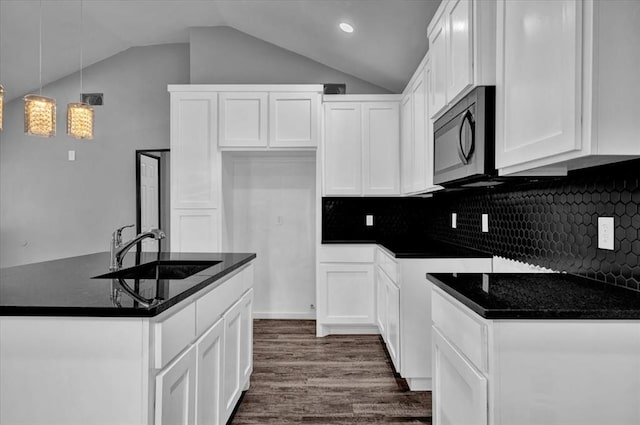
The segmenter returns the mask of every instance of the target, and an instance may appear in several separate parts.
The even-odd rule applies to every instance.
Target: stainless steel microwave
[[[487,186],[500,183],[491,183],[497,176],[495,164],[495,86],[478,86],[454,105],[434,123],[434,183],[447,187],[458,186],[468,187],[479,186]]]

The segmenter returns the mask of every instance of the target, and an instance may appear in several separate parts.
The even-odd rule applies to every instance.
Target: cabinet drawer
[[[195,313],[195,303],[191,303],[186,307],[160,322],[154,323],[154,328],[155,344],[154,348],[155,352],[155,367],[159,369],[164,367],[172,359],[191,343],[195,338],[196,334]]]
[[[342,245],[321,245],[319,252],[319,262],[324,263],[373,263],[375,260],[375,253],[376,245],[367,245],[346,244]]]
[[[244,291],[244,279],[245,275],[249,269],[245,269],[231,276],[223,283],[200,298],[195,303],[196,331],[196,335],[201,335],[223,315],[223,313],[241,297]]]
[[[395,284],[398,284],[399,279],[398,270],[398,265],[395,259],[390,255],[382,248],[377,248],[377,264],[388,276]]]
[[[458,350],[472,362],[475,367],[484,372],[488,371],[487,350],[488,324],[470,310],[437,287],[432,284],[432,314],[433,326],[439,330],[447,339],[453,343]]]

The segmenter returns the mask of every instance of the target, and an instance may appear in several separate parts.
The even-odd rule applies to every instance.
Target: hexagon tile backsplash
[[[567,177],[467,191],[438,193],[432,198],[419,203],[415,200],[403,198],[379,198],[377,202],[394,217],[378,217],[378,226],[388,223],[395,225],[395,229],[375,229],[380,234],[395,233],[434,239],[482,250],[497,255],[553,269],[578,274],[640,292],[640,159],[620,163],[571,172]],[[339,239],[342,218],[360,210],[361,198],[323,198],[323,240]],[[614,217],[614,251],[598,248],[598,217]],[[489,232],[481,232],[481,214],[489,214]],[[357,239],[358,228],[351,226],[349,230],[350,238]],[[451,228],[451,215],[457,213],[457,228]],[[374,211],[374,207],[369,205],[368,210]]]

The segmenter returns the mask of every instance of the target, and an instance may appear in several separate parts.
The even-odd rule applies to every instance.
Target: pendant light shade
[[[3,128],[3,115],[4,97],[4,89],[2,85],[0,85],[0,130],[4,129]]]
[[[93,139],[93,125],[94,111],[92,107],[85,103],[70,103],[67,107],[67,133],[68,135],[77,139]]]
[[[56,103],[55,99],[42,96],[42,0],[40,0],[39,11],[39,72],[40,88],[39,95],[30,94],[24,97],[24,130],[25,134],[45,137],[51,137],[56,135]]]
[[[36,95],[28,95],[24,97],[24,121],[25,125],[24,130],[25,134],[46,137],[50,137],[55,136],[56,130],[56,103],[54,99]]]
[[[93,139],[93,130],[94,110],[89,104],[82,103],[69,103],[67,106],[67,135],[77,139]],[[83,85],[83,3],[82,0],[80,2],[80,37],[79,35],[80,45],[80,97],[82,97]]]

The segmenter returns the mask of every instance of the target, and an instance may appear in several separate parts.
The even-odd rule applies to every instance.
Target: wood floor
[[[235,425],[252,424],[268,425],[309,424],[431,424],[431,392],[409,392],[404,380],[395,376],[381,339],[378,335],[354,336],[333,336],[315,338],[315,321],[279,320],[254,320],[254,368],[250,386],[230,423]]]

